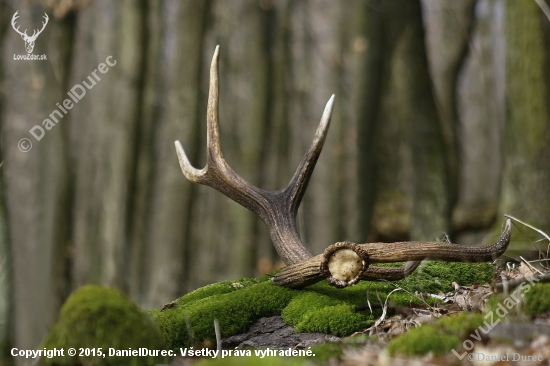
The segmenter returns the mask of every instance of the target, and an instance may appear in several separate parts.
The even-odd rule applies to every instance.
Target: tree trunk
[[[192,1],[150,1],[148,5],[148,27],[156,31],[147,33],[145,56],[145,79],[141,122],[136,137],[139,142],[136,146],[137,165],[136,184],[133,196],[136,200],[132,210],[134,227],[133,243],[132,290],[142,294],[142,304],[147,308],[156,307],[167,302],[190,289],[185,284],[192,275],[192,256],[197,249],[189,239],[192,228],[194,196],[198,188],[185,181],[175,155],[174,140],[181,140],[195,164],[198,159],[198,149],[203,146],[199,126],[204,123],[205,116],[202,112],[203,98],[200,86],[202,63],[203,38],[208,2],[201,2],[199,6]]]
[[[550,74],[547,66],[550,60],[549,34],[548,20],[535,2],[520,3],[508,0],[506,11],[506,71],[507,113],[505,137],[504,168],[499,213],[512,215],[546,232],[550,227],[550,196],[546,191],[550,184],[550,113]],[[532,247],[530,243],[523,243],[524,248]],[[517,243],[515,249],[520,249]]]
[[[64,100],[65,74],[57,72],[67,67],[65,55],[71,44],[64,35],[69,26],[63,22],[52,22],[37,39],[34,50],[36,54],[50,53],[48,61],[19,61],[13,59],[13,54],[25,54],[23,41],[16,32],[11,31],[6,34],[3,44],[4,55],[3,85],[11,93],[3,95],[2,112],[2,125],[4,164],[2,168],[5,185],[8,229],[11,248],[13,275],[13,320],[15,324],[13,346],[24,349],[36,349],[52,322],[67,293],[67,281],[64,270],[66,263],[69,234],[66,223],[69,210],[67,200],[71,193],[68,187],[68,177],[65,130],[69,121],[67,116],[53,114],[52,110],[57,110],[56,104]],[[43,19],[43,11],[39,6],[21,4],[19,8],[20,21],[29,24],[40,24]],[[44,128],[44,137],[37,140],[28,132],[35,124]],[[30,151],[22,153],[17,144],[23,138],[29,139],[25,146],[33,145]],[[53,120],[52,115],[56,116],[58,122],[49,130],[42,125],[45,119]]]
[[[472,31],[471,48],[463,69],[458,87],[458,104],[460,120],[458,131],[460,162],[459,189],[458,200],[453,213],[453,225],[456,231],[455,241],[466,244],[482,243],[495,220],[500,224],[503,218],[497,216],[503,160],[503,134],[506,109],[505,100],[505,63],[504,12],[505,2],[494,0],[478,0],[477,5],[477,18]]]
[[[74,223],[73,239],[74,247],[74,261],[73,274],[75,287],[88,283],[96,283],[127,289],[128,252],[129,248],[127,214],[128,204],[132,199],[130,193],[136,130],[139,119],[140,89],[135,87],[142,84],[143,40],[143,9],[137,1],[127,0],[114,3],[100,0],[92,3],[80,12],[75,39],[74,67],[70,84],[90,82],[90,75],[100,63],[111,62],[109,69],[71,112],[71,149],[75,170],[75,198],[73,215]]]
[[[382,6],[382,0],[369,0],[363,6],[360,13],[362,21],[360,25],[361,33],[354,41],[354,45],[357,55],[358,70],[363,70],[367,72],[359,72],[355,93],[357,101],[356,108],[358,147],[357,159],[358,203],[359,208],[357,218],[358,222],[358,242],[366,241],[370,233],[373,211],[376,195],[377,168],[376,161],[376,133],[379,125],[381,104],[382,86],[384,70],[384,40]]]
[[[404,113],[410,122],[413,177],[413,197],[411,223],[411,239],[416,240],[431,240],[445,233],[450,233],[450,224],[451,202],[449,179],[450,169],[442,124],[435,104],[432,83],[428,68],[420,1],[399,2],[399,1],[384,2],[384,8],[388,15],[388,37],[395,46],[395,52],[402,66],[402,86],[405,93],[402,100]]]
[[[10,351],[13,343],[14,324],[13,319],[14,304],[13,291],[13,261],[12,257],[8,231],[8,223],[5,198],[3,194],[0,198],[0,364],[11,365],[12,359]],[[3,1],[0,5],[0,50],[2,47],[7,34],[8,26],[7,18],[11,15],[6,4]],[[4,161],[5,142],[3,128],[0,131],[0,170],[0,192],[5,192],[4,184],[5,180],[4,175],[4,170],[1,169]],[[0,97],[0,126],[4,126],[3,115],[3,106],[4,100]],[[0,80],[4,80],[4,58],[0,58]]]

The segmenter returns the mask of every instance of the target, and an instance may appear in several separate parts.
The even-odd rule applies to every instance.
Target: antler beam
[[[500,238],[493,244],[486,246],[470,246],[432,242],[412,242],[352,244],[368,256],[367,270],[362,273],[359,268],[354,271],[347,267],[342,271],[336,262],[342,262],[341,266],[345,266],[346,260],[338,259],[329,248],[340,245],[344,243],[336,243],[329,247],[325,252],[306,261],[283,269],[273,277],[274,284],[287,287],[298,288],[306,286],[327,278],[329,283],[334,282],[335,287],[344,287],[354,284],[358,279],[370,280],[383,278],[389,280],[395,280],[403,278],[412,273],[423,259],[441,260],[451,262],[482,262],[491,261],[503,254],[507,248],[511,238],[511,223],[508,218]],[[408,261],[405,267],[397,267],[392,278],[387,270],[390,268],[368,266],[373,263],[386,263]],[[335,271],[326,271],[325,264],[331,261],[335,262]],[[354,258],[356,263],[365,256],[358,253]],[[346,277],[346,281],[336,282],[331,278]],[[345,275],[341,275],[346,269]]]
[[[396,280],[406,277],[416,269],[421,260],[428,258],[449,261],[461,261],[472,262],[487,261],[499,256],[506,250],[510,239],[511,228],[509,219],[499,240],[490,246],[482,247],[440,243],[420,242],[382,243],[357,244],[346,242],[333,244],[327,248],[323,254],[314,257],[301,241],[296,228],[296,215],[310,178],[323,146],[329,128],[334,100],[334,94],[328,101],[312,143],[298,167],[292,179],[285,188],[275,191],[267,191],[254,186],[235,173],[227,163],[222,154],[219,135],[218,112],[219,103],[218,90],[218,77],[219,45],[214,53],[210,71],[210,85],[207,112],[207,163],[203,169],[195,169],[189,161],[180,142],[176,140],[175,145],[181,169],[188,180],[212,187],[259,216],[267,226],[272,240],[278,253],[287,266],[273,278],[274,284],[295,288],[306,286],[326,278],[331,285],[338,287],[350,286],[361,280],[374,280],[379,279]],[[370,267],[371,263],[396,262],[409,261],[404,267]]]

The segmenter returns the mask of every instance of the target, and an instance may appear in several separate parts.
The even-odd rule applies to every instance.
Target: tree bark
[[[0,363],[8,365],[12,365],[12,358],[10,352],[13,342],[14,327],[13,316],[14,307],[13,288],[13,262],[8,231],[8,223],[5,198],[3,194],[0,198]],[[0,49],[2,48],[8,29],[8,23],[7,19],[11,15],[6,4],[2,2],[0,5]],[[4,184],[5,186],[4,170],[1,169],[3,164],[4,158],[5,144],[3,128],[0,128],[0,169],[0,192],[5,192]],[[0,98],[0,127],[4,126],[3,115],[4,98]],[[4,59],[0,57],[0,81],[4,79]]]
[[[72,123],[70,140],[72,157],[75,171],[73,225],[74,260],[73,273],[75,286],[91,283],[113,286],[126,290],[128,286],[125,274],[129,268],[128,261],[128,205],[131,200],[130,187],[135,147],[135,135],[139,118],[140,90],[135,87],[141,85],[142,75],[143,20],[144,12],[140,2],[129,0],[114,3],[100,0],[92,3],[80,12],[75,35],[74,67],[71,79],[71,86],[85,81],[90,84],[89,75],[111,55],[111,63],[116,62],[86,94],[71,112]]]
[[[133,242],[134,246],[132,270],[133,278],[132,287],[141,294],[141,301],[144,307],[151,308],[167,302],[188,290],[186,284],[192,275],[191,269],[194,247],[190,241],[193,219],[194,195],[198,188],[185,182],[175,156],[174,141],[178,139],[183,141],[192,158],[196,161],[201,145],[200,125],[204,123],[205,117],[200,108],[203,104],[200,84],[202,65],[203,37],[209,2],[175,1],[150,1],[148,5],[148,27],[156,31],[147,33],[147,49],[145,53],[145,76],[141,124],[136,136],[138,142],[135,153],[137,157],[136,184],[133,197],[137,198],[133,219]]]
[[[458,201],[453,213],[453,224],[457,233],[457,241],[471,244],[484,240],[497,216],[503,162],[504,128],[506,111],[505,96],[505,53],[504,12],[505,2],[492,0],[479,0],[477,4],[477,18],[473,29],[470,53],[467,58],[458,88],[460,122],[458,132],[460,159],[459,196]]]
[[[24,349],[36,349],[52,322],[66,294],[67,274],[63,271],[69,239],[66,223],[67,217],[68,178],[67,161],[64,130],[69,122],[67,116],[59,118],[57,124],[47,131],[42,122],[57,108],[55,103],[63,101],[65,80],[57,71],[66,67],[66,53],[69,48],[65,38],[58,35],[68,30],[63,22],[52,22],[37,39],[34,50],[35,54],[48,54],[48,61],[15,61],[13,55],[25,53],[23,41],[16,32],[7,32],[3,44],[3,84],[10,92],[3,95],[2,111],[3,159],[4,163],[2,167],[5,187],[6,218],[9,226],[8,230],[13,272],[13,321],[15,325],[12,346]],[[38,5],[21,4],[19,8],[20,21],[29,24],[40,24],[43,19],[43,9]],[[38,141],[28,132],[35,124],[44,128],[45,136]],[[33,145],[29,152],[21,152],[17,142],[26,137]]]
[[[412,155],[413,179],[413,198],[411,218],[411,239],[416,240],[431,240],[445,233],[450,233],[451,198],[449,180],[450,169],[448,153],[443,134],[443,127],[436,107],[424,40],[425,35],[423,25],[420,1],[398,2],[384,2],[384,9],[388,17],[388,37],[395,47],[395,57],[399,57],[403,68],[400,82],[404,91],[402,103],[403,112],[410,120],[410,140]]]
[[[358,204],[359,208],[357,217],[358,223],[358,233],[359,240],[366,240],[371,231],[372,216],[376,197],[377,166],[376,161],[376,135],[380,121],[380,115],[384,68],[384,42],[382,1],[376,0],[371,0],[364,3],[359,14],[361,14],[360,34],[354,41],[354,46],[357,56],[358,70],[364,70],[358,73],[358,80],[355,93],[357,99],[356,108],[358,148],[357,157]]]
[[[506,4],[506,80],[507,112],[505,136],[504,166],[499,213],[513,215],[526,222],[543,230],[550,228],[550,196],[546,191],[550,184],[550,171],[548,167],[550,163],[550,84],[548,68],[550,49],[548,42],[548,20],[536,3],[519,3],[509,0]],[[532,243],[523,243],[523,248],[530,248]],[[521,245],[516,244],[516,250]]]

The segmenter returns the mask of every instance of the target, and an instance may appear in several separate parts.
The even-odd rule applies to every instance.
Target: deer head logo
[[[16,32],[20,34],[25,43],[25,47],[28,54],[32,53],[36,40],[39,34],[43,31],[47,24],[49,19],[47,15],[48,14],[44,14],[44,19],[46,20],[42,23],[42,27],[39,31],[35,30],[34,31],[31,37],[27,35],[27,29],[23,32],[19,31],[19,27],[16,28],[16,21],[19,16],[17,10],[12,19],[11,23],[13,28]]]

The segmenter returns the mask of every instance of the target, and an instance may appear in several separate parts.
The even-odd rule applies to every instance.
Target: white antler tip
[[[187,157],[183,148],[179,140],[177,140],[174,142],[180,166],[185,177],[189,180],[196,183],[201,183],[201,179],[206,172],[206,167],[201,170],[194,168],[189,161],[188,157]]]
[[[332,95],[328,101],[325,108],[325,113],[331,113],[332,111],[333,106],[335,98],[335,94],[332,94]]]

